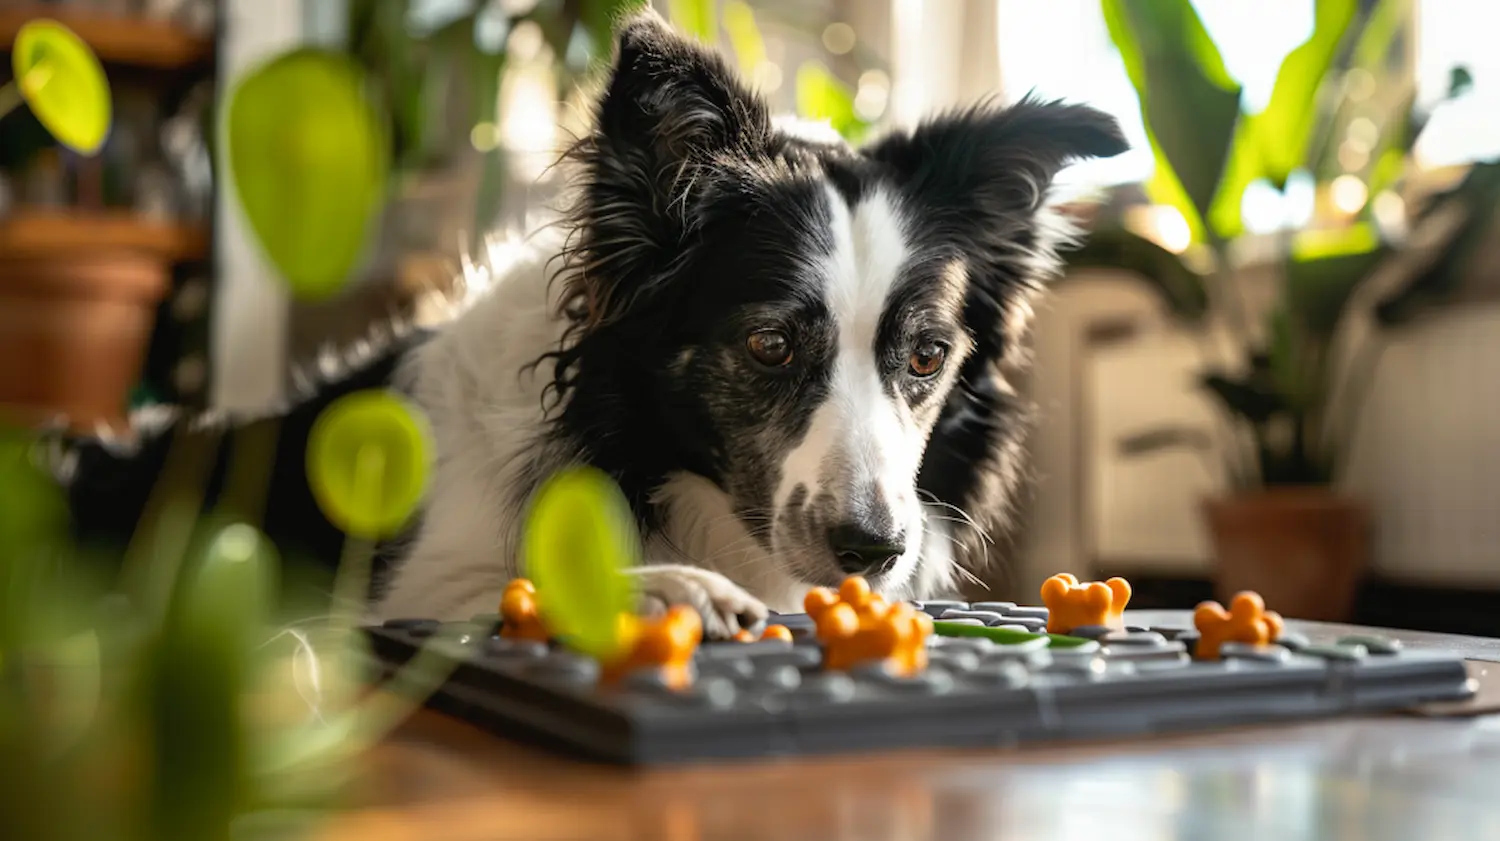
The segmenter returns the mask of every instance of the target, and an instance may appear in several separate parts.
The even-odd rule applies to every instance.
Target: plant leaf
[[[1176,255],[1154,242],[1127,229],[1111,228],[1092,233],[1081,247],[1066,254],[1066,261],[1070,268],[1110,268],[1132,272],[1149,285],[1166,303],[1176,317],[1191,324],[1198,324],[1208,312],[1209,303],[1205,279],[1191,269]]]
[[[1200,384],[1218,399],[1228,411],[1253,424],[1262,424],[1288,409],[1284,399],[1267,385],[1250,379],[1235,379],[1219,373],[1209,373],[1200,378]]]
[[[825,120],[845,139],[857,143],[868,125],[858,115],[854,107],[853,96],[846,86],[823,65],[814,61],[806,61],[799,67],[796,80],[797,110],[801,116],[811,120]]]
[[[719,35],[719,27],[717,19],[717,5],[715,0],[668,0],[669,16],[674,27],[705,43],[717,43]]]
[[[1263,173],[1278,190],[1283,189],[1292,172],[1304,166],[1322,111],[1318,106],[1319,94],[1330,69],[1356,18],[1359,4],[1356,0],[1316,0],[1314,7],[1315,20],[1313,30],[1308,39],[1289,53],[1280,66],[1270,98],[1265,108],[1252,121]]]
[[[1142,431],[1126,436],[1118,442],[1118,452],[1125,457],[1141,456],[1167,450],[1184,449],[1207,451],[1213,449],[1213,439],[1209,433],[1201,429],[1182,427],[1164,427]]]
[[[1476,251],[1491,241],[1500,204],[1500,160],[1475,164],[1457,187],[1435,198],[1418,216],[1424,220],[1439,207],[1455,202],[1461,203],[1468,216],[1436,262],[1400,289],[1389,295],[1375,307],[1376,320],[1383,326],[1392,327],[1408,323],[1430,308],[1461,291]]]
[[[1387,255],[1388,251],[1371,223],[1360,223],[1335,232],[1304,232],[1294,240],[1292,252],[1286,266],[1285,315],[1318,341],[1326,341],[1334,332],[1354,293]]]
[[[1197,210],[1167,158],[1147,118],[1144,99],[1147,82],[1145,62],[1138,45],[1123,15],[1121,3],[1102,0],[1101,5],[1104,18],[1113,43],[1116,47],[1127,75],[1136,91],[1144,129],[1153,157],[1153,172],[1144,185],[1144,192],[1154,203],[1175,208],[1187,222],[1192,242],[1202,242],[1205,237],[1204,219]]]
[[[768,60],[763,36],[757,23],[754,10],[742,0],[730,0],[724,5],[725,27],[733,50],[737,58],[741,71],[748,76],[754,74],[759,67]]]
[[[1111,36],[1123,57],[1140,101],[1144,121],[1161,152],[1157,164],[1170,166],[1200,220],[1207,218],[1225,171],[1236,126],[1241,117],[1241,86],[1229,76],[1220,54],[1189,0],[1158,0],[1148,3],[1100,0]]]
[[[266,256],[297,297],[309,300],[326,300],[342,290],[362,256],[374,221],[383,206],[390,169],[388,140],[384,125],[366,94],[365,75],[359,65],[343,53],[315,48],[303,48],[284,53],[246,75],[233,88],[226,111],[225,161],[242,209]]]
[[[241,806],[246,776],[247,726],[245,703],[253,669],[254,649],[265,633],[272,563],[269,544],[253,527],[234,523],[219,533],[173,600],[169,622],[147,652],[138,677],[150,741],[150,800],[143,837],[168,841],[226,841]]]

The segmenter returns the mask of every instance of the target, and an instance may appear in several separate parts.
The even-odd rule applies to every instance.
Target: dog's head
[[[717,56],[674,34],[649,12],[623,23],[615,68],[598,107],[594,131],[573,150],[582,174],[567,281],[575,334],[558,359],[558,386],[572,395],[609,393],[615,414],[595,403],[577,423],[603,428],[630,453],[610,453],[618,473],[659,478],[686,470],[712,481],[750,532],[797,581],[827,585],[852,572],[898,583],[912,576],[924,519],[916,481],[934,428],[972,372],[1006,354],[1028,294],[1054,262],[1045,199],[1054,174],[1072,159],[1119,154],[1126,146],[1115,120],[1087,107],[1026,101],[1008,108],[981,107],[946,116],[856,151],[838,142],[799,136],[780,126]]]

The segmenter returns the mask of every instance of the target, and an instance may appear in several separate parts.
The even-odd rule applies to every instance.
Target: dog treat
[[[643,671],[655,671],[660,677],[663,685],[672,689],[684,689],[692,683],[694,654],[702,638],[702,620],[692,607],[678,605],[670,608],[660,618],[644,619],[627,614],[621,614],[621,634],[627,653],[619,660],[604,664],[601,675],[603,682],[613,684],[630,674]]]
[[[519,578],[509,582],[502,596],[500,606],[501,626],[500,635],[507,638],[547,642],[550,638],[550,634],[543,624],[538,611],[535,586],[527,579]]]
[[[786,642],[791,642],[793,638],[790,630],[784,626],[776,625],[768,625],[758,640],[778,640]],[[758,638],[748,630],[741,629],[731,638],[738,642],[754,642]]]
[[[1206,601],[1198,605],[1194,612],[1194,623],[1199,635],[1195,656],[1204,660],[1218,660],[1221,655],[1221,647],[1228,643],[1238,643],[1254,646],[1264,646],[1276,642],[1283,630],[1283,621],[1276,612],[1266,610],[1262,597],[1257,593],[1246,591],[1233,596],[1228,612],[1216,601]]]
[[[837,593],[825,588],[814,588],[804,598],[804,607],[815,623],[817,639],[824,647],[823,667],[828,670],[841,671],[872,663],[882,664],[894,674],[909,677],[922,671],[927,665],[926,639],[932,632],[932,619],[905,603],[891,604],[871,591],[868,582],[861,577],[853,576],[845,579]]]
[[[1049,609],[1002,602],[935,601],[888,604],[856,581],[808,593],[808,614],[775,614],[759,640],[698,641],[696,614],[678,607],[670,620],[620,619],[635,643],[627,657],[605,666],[575,651],[493,632],[500,616],[481,616],[452,630],[424,617],[396,619],[368,630],[374,653],[388,669],[405,662],[437,635],[466,640],[449,655],[467,659],[427,704],[502,735],[541,736],[548,745],[612,762],[650,766],[692,761],[1027,743],[1076,738],[1157,737],[1163,733],[1396,710],[1427,702],[1464,699],[1475,693],[1461,656],[1406,650],[1379,636],[1311,640],[1288,631],[1252,597],[1232,601],[1230,611],[1200,609],[1199,631],[1186,614],[1180,625],[1137,627],[1078,626],[1069,636],[1033,632],[1049,620]],[[906,649],[906,668],[891,668],[903,623],[876,623],[873,616],[917,616],[920,650]],[[1240,604],[1259,611],[1255,634],[1276,642],[1246,642],[1226,636]],[[1190,656],[1201,635],[1219,659],[1201,661]],[[857,630],[879,625],[880,633],[861,638]],[[849,669],[829,668],[841,659],[858,663]]]
[[[1091,582],[1082,584],[1070,573],[1060,573],[1047,579],[1041,587],[1041,598],[1049,613],[1046,628],[1049,633],[1068,634],[1079,628],[1092,627],[1123,628],[1123,612],[1131,596],[1131,587],[1125,579],[1116,577],[1104,582]]]

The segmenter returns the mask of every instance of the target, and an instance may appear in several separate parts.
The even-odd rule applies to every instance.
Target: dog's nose
[[[829,541],[841,570],[852,575],[884,570],[894,564],[905,551],[904,535],[878,535],[859,525],[847,524],[832,528],[829,533]]]

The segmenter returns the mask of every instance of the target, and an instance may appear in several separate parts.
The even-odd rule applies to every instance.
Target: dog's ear
[[[609,83],[598,105],[594,132],[574,153],[584,166],[580,249],[589,276],[584,288],[594,322],[614,317],[617,306],[643,292],[681,250],[680,245],[692,231],[695,205],[711,188],[718,162],[729,156],[754,159],[765,152],[773,132],[769,111],[716,53],[672,31],[656,13],[648,10],[626,19],[619,25],[617,56]]]
[[[1115,118],[1088,106],[1035,100],[1028,97],[1009,107],[981,106],[933,119],[908,132],[888,137],[866,151],[869,156],[891,167],[925,208],[944,215],[1026,215],[1040,210],[1056,174],[1069,163],[1090,158],[1113,157],[1130,148]]]
[[[1119,155],[1129,147],[1115,118],[1084,105],[1037,101],[1028,97],[1009,107],[982,106],[936,118],[906,133],[895,134],[866,149],[865,154],[886,166],[914,206],[912,219],[933,237],[962,255],[971,281],[964,316],[978,331],[970,364],[980,366],[1002,354],[1012,334],[1018,330],[1030,308],[1016,303],[1043,284],[1060,266],[1057,251],[1072,231],[1049,205],[1052,184],[1061,168],[1074,161]]]

